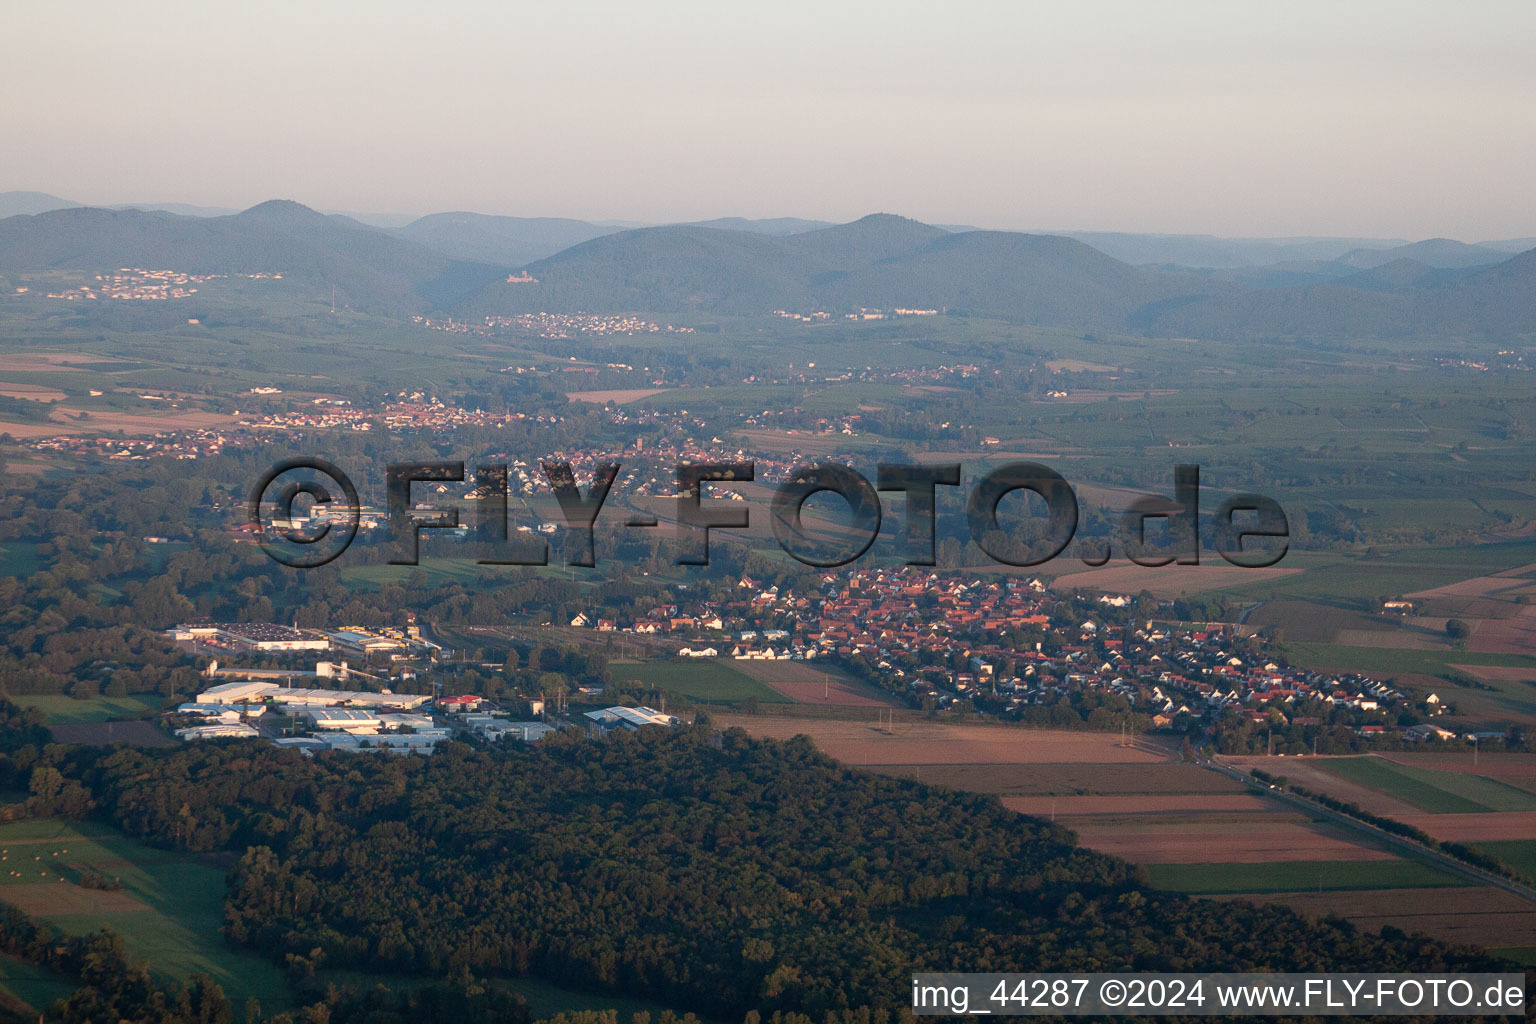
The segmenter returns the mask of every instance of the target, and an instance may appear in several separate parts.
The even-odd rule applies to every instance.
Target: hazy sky
[[[636,2],[213,2],[0,0],[1,189],[38,189],[84,202],[177,201],[240,207],[278,196],[325,208],[412,213],[449,210],[645,221],[784,214],[844,221],[877,210],[938,222],[1013,228],[1483,238],[1536,235],[1536,2],[1502,2],[992,2]]]

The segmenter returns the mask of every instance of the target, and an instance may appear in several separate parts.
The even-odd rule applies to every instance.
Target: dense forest
[[[46,779],[48,793],[82,786],[90,800],[70,799],[70,813],[93,813],[152,843],[188,850],[238,852],[227,896],[226,935],[281,961],[298,977],[330,967],[431,977],[532,975],[572,987],[642,995],[727,1020],[753,1011],[845,1020],[902,1007],[912,971],[1273,969],[1382,970],[1494,969],[1486,955],[1396,933],[1365,936],[1343,921],[1309,922],[1287,909],[1201,901],[1151,890],[1131,864],[1072,846],[1071,832],[1005,810],[997,800],[849,770],[816,752],[808,741],[756,741],[737,730],[720,733],[705,725],[614,736],[602,742],[563,734],[536,746],[484,752],[452,744],[429,759],[300,754],[267,747],[207,744],[167,751],[19,746],[12,767]]]

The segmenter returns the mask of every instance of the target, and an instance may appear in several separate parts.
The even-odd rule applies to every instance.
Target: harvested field
[[[14,353],[0,354],[0,371],[15,372],[78,372],[77,368],[68,364],[77,363],[107,363],[120,361],[109,357],[83,353]]]
[[[0,396],[44,402],[53,402],[66,398],[66,393],[58,389],[44,386],[0,381]]]
[[[1454,598],[1459,597],[1484,597],[1527,585],[1527,580],[1499,575],[1487,575],[1405,595],[1410,599]]]
[[[730,663],[738,671],[765,684],[797,703],[876,708],[899,706],[874,687],[851,678],[839,671],[819,668],[805,662],[734,660]]]
[[[148,906],[124,890],[113,891],[84,888],[69,882],[51,881],[14,884],[3,887],[3,897],[5,902],[30,915],[46,915],[85,914],[148,910]]]
[[[1516,616],[1504,619],[1483,619],[1476,624],[1469,642],[1470,650],[1482,653],[1519,654],[1536,656],[1536,606],[1526,606]]]
[[[35,422],[21,423],[16,423],[0,420],[0,434],[7,434],[18,440],[26,440],[42,437],[51,437],[61,434],[78,432],[62,428],[59,424],[50,422],[40,423]]]
[[[1169,794],[1238,794],[1245,791],[1243,784],[1222,775],[1188,764],[1086,764],[992,765],[891,765],[878,768],[881,773],[972,792],[1038,796],[1065,795]]]
[[[1056,397],[1043,400],[1040,404],[1078,404],[1099,402],[1112,400],[1133,401],[1149,397],[1164,397],[1179,393],[1171,389],[1137,389],[1124,391],[1091,390],[1071,391],[1064,397]]]
[[[124,412],[104,411],[92,411],[90,419],[82,424],[76,422],[82,410],[59,408],[54,411],[53,418],[67,424],[68,432],[77,432],[82,429],[94,432],[103,432],[121,429],[128,433],[151,433],[169,430],[202,428],[235,422],[235,416],[194,410],[178,413],[151,415],[136,415]]]
[[[1056,577],[1050,585],[1053,590],[1080,588],[1116,593],[1136,594],[1146,590],[1159,597],[1173,597],[1227,587],[1271,581],[1302,572],[1299,568],[1246,569],[1224,564],[1207,564],[1188,566],[1171,565],[1159,567],[1146,567],[1127,562],[1112,562],[1100,568],[1083,567],[1081,571],[1070,571]]]
[[[1464,842],[1523,840],[1536,840],[1536,811],[1515,812],[1424,814],[1405,815],[1400,820],[1421,829],[1438,840]]]
[[[1364,931],[1377,932],[1384,926],[1396,927],[1410,933],[1423,932],[1443,941],[1473,944],[1491,948],[1536,945],[1536,913],[1531,904],[1512,894],[1492,887],[1462,887],[1331,891],[1324,893],[1255,893],[1218,897],[1256,903],[1286,905],[1309,917],[1320,918],[1334,914],[1342,916]]]
[[[1198,814],[1241,812],[1274,813],[1275,806],[1254,795],[1242,793],[1155,795],[1071,796],[1063,797],[1007,796],[1002,799],[1004,806],[1021,813],[1042,817],[1069,817],[1109,815],[1153,815],[1167,813]]]
[[[8,433],[19,439],[54,436],[62,434],[95,434],[121,430],[128,434],[149,434],[180,429],[192,429],[221,425],[234,422],[233,416],[201,411],[189,411],[177,414],[139,415],[116,411],[92,411],[88,420],[79,420],[82,410],[59,407],[52,410],[49,423],[0,423],[0,433]]]
[[[1466,883],[1460,877],[1420,862],[1401,859],[1373,860],[1352,859],[1345,861],[1274,861],[1229,863],[1147,864],[1148,874],[1155,888],[1205,895],[1253,893],[1291,894],[1336,891],[1434,888],[1462,888]]]
[[[1053,371],[1084,372],[1095,372],[1106,373],[1118,371],[1118,367],[1103,365],[1070,358],[1047,360],[1044,366]]]
[[[1433,638],[1399,630],[1385,630],[1339,629],[1331,642],[1353,647],[1372,647],[1399,650],[1445,650],[1446,645]]]
[[[109,745],[117,743],[146,748],[172,746],[175,742],[150,722],[136,720],[111,722],[84,722],[52,725],[51,730],[56,741],[62,743],[94,745]]]
[[[731,432],[747,440],[750,444],[772,452],[796,451],[806,455],[819,455],[836,453],[846,445],[848,439],[840,433],[823,433],[806,430],[776,430],[760,428],[751,428]]]
[[[1352,758],[1330,758],[1325,765],[1326,770],[1350,781],[1382,791],[1413,805],[1417,810],[1433,813],[1536,812],[1536,797],[1528,791],[1479,775],[1410,766],[1379,757],[1367,756]]]
[[[1224,821],[1195,817],[1186,822],[1170,823],[1122,818],[1071,822],[1081,845],[1141,864],[1259,863],[1295,861],[1361,861],[1398,859],[1393,853],[1358,841],[1342,829],[1306,821],[1295,815],[1246,815]]]
[[[1452,664],[1448,667],[1462,671],[1488,682],[1522,682],[1530,680],[1536,681],[1536,669],[1517,666],[1495,666]]]
[[[805,734],[826,754],[851,765],[938,765],[1091,763],[1117,764],[1166,762],[1172,752],[1142,739],[1133,746],[1120,747],[1120,737],[1114,734],[898,721],[889,733],[872,722],[849,722],[775,717],[716,715],[723,727],[740,726],[753,735],[783,739]]]
[[[1536,780],[1536,755],[1516,753],[1480,753],[1476,757],[1471,753],[1435,753],[1391,752],[1378,755],[1396,763],[1416,768],[1473,774],[1496,779],[1513,784],[1513,780]]]
[[[1324,757],[1306,758],[1253,756],[1223,758],[1225,762],[1244,771],[1263,770],[1273,775],[1284,776],[1292,783],[1359,806],[1369,812],[1395,818],[1419,813],[1421,808],[1388,794],[1341,777],[1325,769],[1325,765],[1334,758]]]
[[[567,398],[573,401],[580,401],[601,404],[612,402],[619,404],[636,401],[677,389],[658,388],[656,389],[618,389],[571,392],[567,393]]]

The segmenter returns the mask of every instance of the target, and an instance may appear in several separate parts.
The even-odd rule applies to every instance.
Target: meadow
[[[729,662],[716,659],[682,660],[672,661],[622,662],[609,663],[614,681],[639,684],[683,697],[695,703],[741,706],[748,699],[768,704],[791,704],[792,700],[771,687],[738,671]]]
[[[1498,858],[1528,879],[1536,879],[1536,836],[1528,839],[1493,841],[1484,841],[1476,843],[1476,847]]]
[[[1447,772],[1401,764],[1368,754],[1362,757],[1327,758],[1321,762],[1323,769],[1350,781],[1381,791],[1431,813],[1511,812],[1536,810],[1536,795],[1491,779],[1464,772]]]
[[[226,871],[203,859],[147,847],[103,825],[34,818],[0,826],[0,899],[73,935],[108,927],[122,937],[129,957],[147,961],[158,974],[181,979],[200,972],[211,976],[237,1005],[254,996],[270,1011],[290,1005],[292,997],[282,969],[259,956],[232,948],[221,935]],[[77,884],[82,871],[92,870],[121,881],[121,890],[86,889]]]
[[[0,1009],[11,1003],[10,1007],[27,1018],[42,1019],[44,1010],[53,1002],[71,994],[76,986],[74,980],[55,974],[49,970],[0,954]]]
[[[10,698],[20,706],[39,709],[51,724],[83,724],[144,717],[160,710],[163,700],[158,694],[137,694],[121,697],[95,696],[88,698],[76,698],[61,694],[21,694]]]

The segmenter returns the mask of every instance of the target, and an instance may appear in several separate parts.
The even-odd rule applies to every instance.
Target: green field
[[[1252,863],[1156,864],[1146,866],[1152,883],[1155,888],[1203,895],[1250,893],[1312,892],[1337,890],[1446,887],[1464,886],[1464,881],[1424,864],[1405,860],[1379,861],[1309,861]]]
[[[790,704],[795,702],[763,683],[748,677],[727,663],[714,659],[701,659],[697,661],[660,661],[611,664],[610,669],[614,681],[635,682],[685,697],[696,703],[738,704],[750,698],[766,703]]]
[[[1402,765],[1377,756],[1368,755],[1363,757],[1331,758],[1321,764],[1324,769],[1340,777],[1393,796],[1430,813],[1468,813],[1536,810],[1536,795],[1481,776]]]
[[[654,1021],[670,1008],[680,1018],[685,1012],[654,1001],[623,995],[607,995],[591,989],[579,990],[561,987],[532,977],[496,978],[491,984],[517,993],[522,996],[533,1019],[538,1021],[563,1013],[618,1011],[620,1021],[629,1020],[635,1013],[648,1013]],[[322,988],[327,985],[350,986],[361,991],[368,991],[379,985],[398,991],[414,990],[432,983],[435,979],[421,975],[376,975],[350,970],[322,970],[315,975]],[[701,1022],[708,1024],[710,1018],[700,1017]]]
[[[1524,655],[1445,650],[1424,650],[1383,647],[1366,647],[1327,643],[1288,643],[1283,645],[1284,652],[1292,661],[1305,667],[1377,674],[1413,674],[1436,675],[1450,670],[1452,664],[1530,668],[1536,674],[1536,659]]]
[[[18,821],[0,826],[0,901],[13,894],[26,912],[73,935],[108,927],[122,936],[129,957],[146,961],[160,974],[183,979],[199,971],[213,978],[237,1006],[253,995],[270,1011],[289,1005],[293,1000],[281,968],[261,957],[232,948],[221,934],[226,871],[194,857],[146,847],[103,825],[46,819]],[[57,910],[40,911],[35,903],[50,899],[44,888],[55,887],[73,897],[89,893],[70,881],[57,882],[59,874],[75,880],[83,869],[93,869],[122,881],[123,891],[106,895],[133,899],[121,909],[79,912],[61,897]]]
[[[78,699],[60,694],[15,695],[12,699],[18,705],[41,710],[50,724],[63,724],[106,721],[141,717],[146,711],[158,711],[163,699],[157,695],[143,694],[117,698],[101,696],[83,699]]]
[[[77,987],[74,981],[45,969],[5,955],[0,955],[0,992],[30,1008],[31,1012],[38,1015],[56,1000],[69,996]]]
[[[0,546],[0,575],[24,577],[29,576],[45,568],[46,562],[37,552],[37,544],[19,542],[14,542]]]
[[[1529,840],[1483,841],[1475,844],[1476,848],[1496,857],[1529,879],[1536,879],[1536,839]]]

